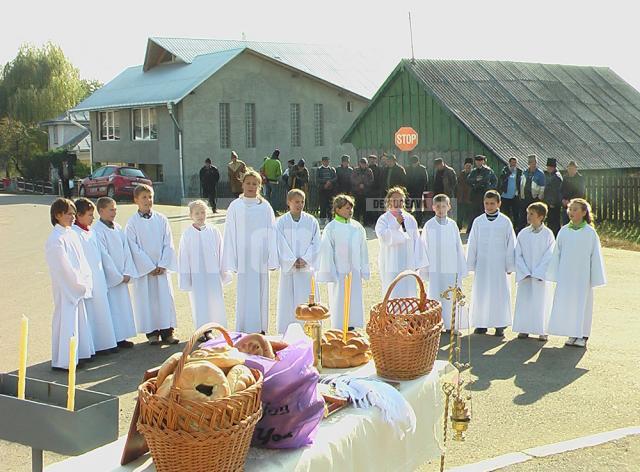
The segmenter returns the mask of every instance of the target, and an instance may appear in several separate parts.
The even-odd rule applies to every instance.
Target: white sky
[[[5,0],[0,8],[3,19],[0,31],[0,65],[10,61],[23,42],[39,45],[47,41],[57,43],[85,78],[96,78],[106,83],[126,67],[142,64],[148,36],[199,37],[222,39],[240,39],[244,31],[247,40],[339,44],[375,55],[385,77],[403,57],[411,57],[407,13],[412,12],[416,58],[513,60],[552,63],[608,66],[635,87],[640,90],[640,66],[637,59],[639,4],[633,1],[609,0],[593,1],[556,0],[512,1],[492,0],[352,1],[321,0],[313,3],[305,0],[266,1],[246,0],[227,1],[159,0],[139,2],[132,0],[103,0],[99,2],[72,0]]]

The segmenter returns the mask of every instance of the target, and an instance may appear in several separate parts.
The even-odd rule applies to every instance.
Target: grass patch
[[[596,228],[601,240],[603,246],[611,248],[622,249],[640,252],[640,224],[604,222],[596,222]]]

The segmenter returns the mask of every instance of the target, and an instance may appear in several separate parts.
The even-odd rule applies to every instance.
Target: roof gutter
[[[183,131],[173,113],[174,102],[167,102],[166,104],[169,115],[171,118],[178,133],[179,160],[180,185],[181,191],[181,200],[184,201],[185,195],[184,175],[183,156],[183,145],[182,141],[183,135]]]
[[[67,111],[66,116],[69,122],[75,126],[87,131],[89,134],[90,143],[89,148],[89,161],[90,173],[94,172],[93,171],[93,158],[92,151],[93,147],[91,129],[81,124],[73,119],[69,111]]]

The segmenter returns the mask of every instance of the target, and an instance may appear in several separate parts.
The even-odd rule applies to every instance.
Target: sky
[[[634,1],[608,0],[604,1],[544,0],[529,1],[477,0],[368,1],[324,0],[319,2],[273,0],[269,2],[249,0],[229,2],[184,0],[143,2],[115,0],[97,2],[73,0],[17,2],[9,0],[2,4],[3,25],[0,31],[0,65],[10,61],[23,43],[41,44],[50,41],[59,45],[84,78],[107,82],[124,69],[143,62],[148,36],[242,39],[243,33],[247,40],[342,45],[374,57],[384,79],[402,58],[411,57],[408,11],[412,15],[415,57],[427,59],[479,59],[607,66],[640,91],[640,65],[637,58],[638,32],[638,7]]]

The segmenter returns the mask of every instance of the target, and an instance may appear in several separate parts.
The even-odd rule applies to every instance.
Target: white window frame
[[[324,146],[325,139],[324,120],[324,108],[323,104],[314,104],[314,126],[315,146]]]
[[[301,107],[299,103],[290,103],[290,112],[291,134],[291,147],[301,147]]]
[[[256,138],[256,103],[245,103],[245,125],[246,139],[245,143],[247,148],[255,148],[257,139]]]
[[[149,141],[158,139],[158,133],[157,114],[155,108],[136,108],[131,110],[131,136],[133,141]],[[140,131],[139,137],[136,132],[136,126]]]
[[[99,134],[99,141],[116,141],[120,140],[120,129],[119,110],[108,110],[99,112],[98,116],[100,133]]]
[[[220,147],[223,149],[231,149],[231,132],[230,103],[226,102],[220,102],[219,105],[219,133]]]

